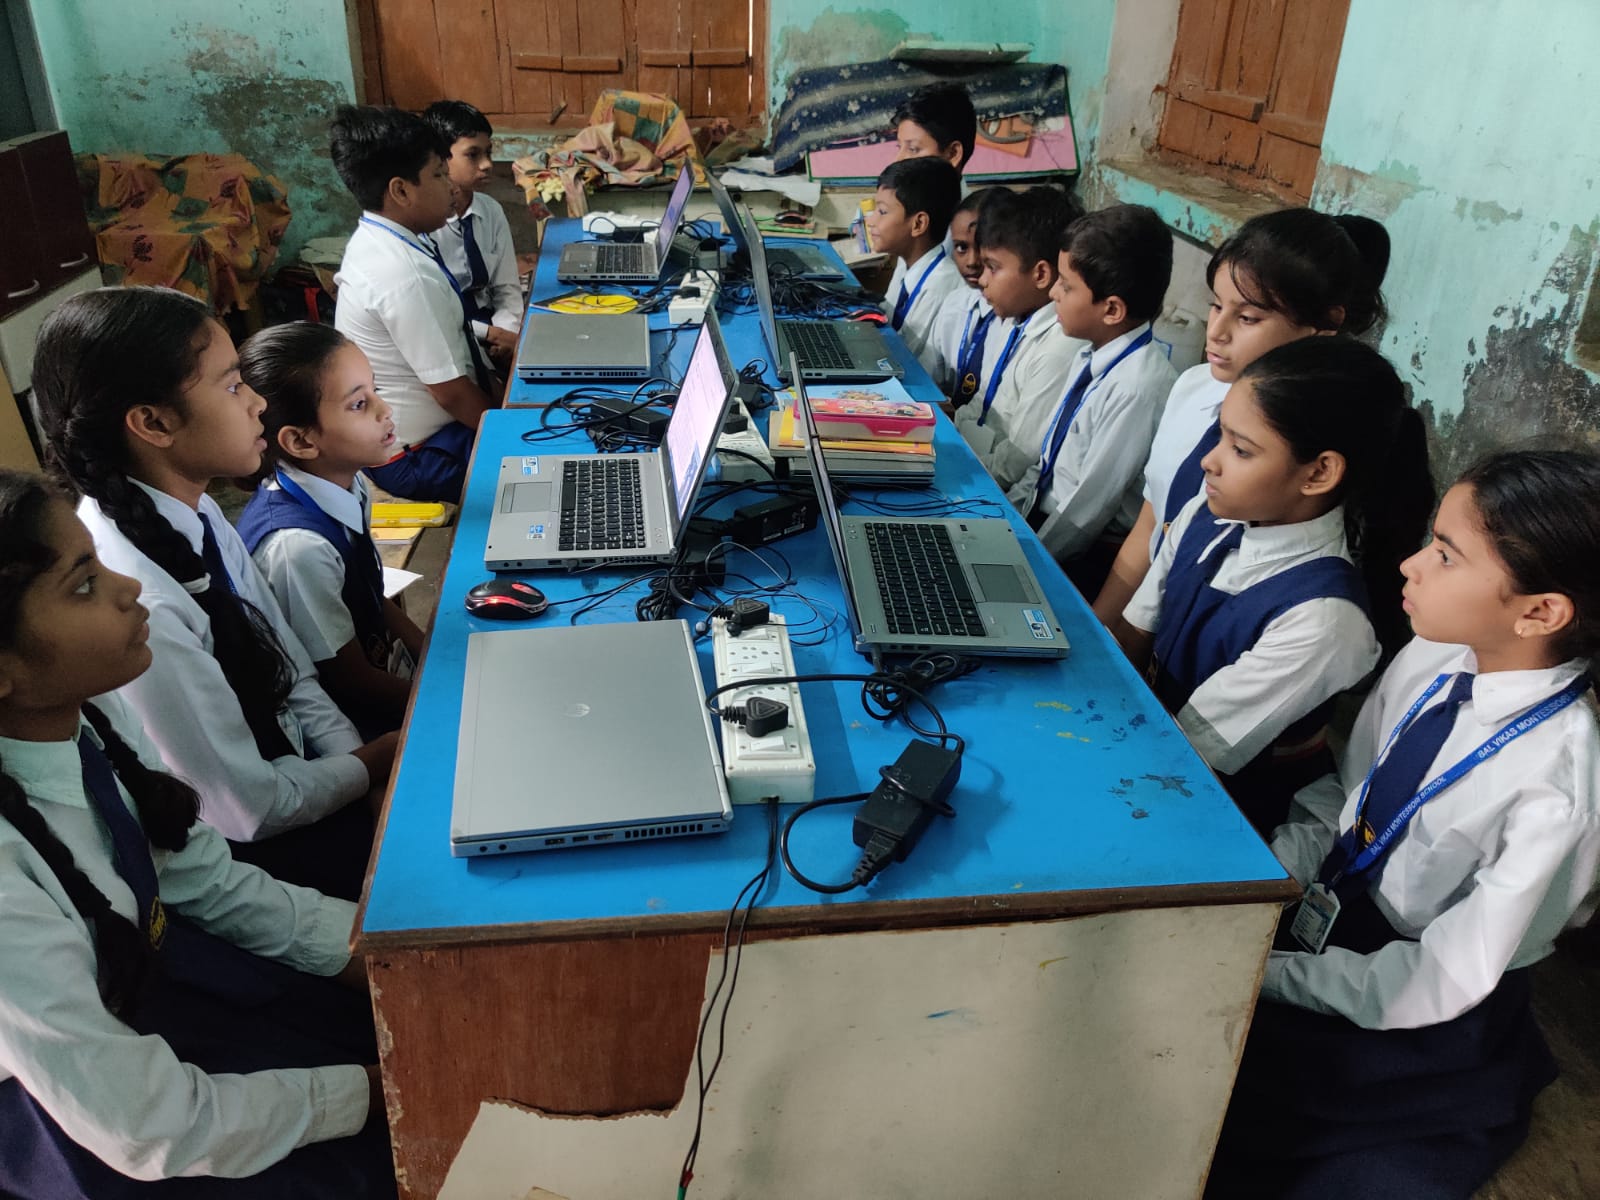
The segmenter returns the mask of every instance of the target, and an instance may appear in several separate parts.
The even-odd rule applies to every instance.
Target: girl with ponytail
[[[168,774],[116,691],[150,668],[152,634],[138,581],[106,569],[68,500],[39,477],[0,470],[0,939],[9,963],[0,980],[0,1194],[26,1200],[99,1200],[201,1194],[234,1200],[278,1195],[384,1197],[394,1195],[375,1066],[376,1051],[361,968],[347,952],[355,908],[233,861],[224,838],[195,819],[202,802],[188,784]],[[213,1176],[206,1182],[169,1183],[179,1176]]]
[[[236,842],[237,852],[283,878],[352,898],[358,893],[372,837],[372,815],[352,802],[382,789],[393,761],[393,734],[366,744],[318,684],[310,663],[241,542],[206,489],[213,479],[254,474],[263,454],[261,400],[241,381],[237,355],[226,331],[199,302],[167,289],[113,287],[75,296],[49,316],[38,337],[34,379],[49,465],[82,499],[78,509],[106,564],[141,581],[150,607],[152,668],[128,685],[124,696],[168,764],[206,791],[200,817]]]
[[[1141,668],[1153,660],[1156,693],[1262,834],[1283,822],[1293,792],[1333,769],[1324,730],[1330,702],[1395,653],[1410,635],[1402,609],[1400,564],[1421,545],[1434,498],[1422,421],[1406,402],[1400,377],[1378,351],[1349,338],[1307,338],[1272,349],[1245,368],[1221,404],[1219,444],[1203,457],[1204,490],[1182,508],[1118,628],[1119,638]]]
[[[1150,449],[1144,476],[1145,504],[1093,606],[1097,615],[1110,627],[1138,587],[1177,512],[1202,489],[1201,459],[1217,442],[1216,414],[1224,396],[1248,364],[1273,348],[1306,337],[1366,333],[1386,315],[1380,288],[1389,260],[1389,236],[1378,222],[1356,215],[1334,217],[1305,207],[1263,214],[1248,221],[1217,248],[1208,265],[1205,281],[1214,294],[1207,319],[1206,360],[1182,374],[1173,386]]]

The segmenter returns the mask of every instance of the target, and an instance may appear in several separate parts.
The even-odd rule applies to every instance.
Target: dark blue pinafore
[[[1154,646],[1156,694],[1168,710],[1176,715],[1203,681],[1240,659],[1260,638],[1270,622],[1296,606],[1318,598],[1343,598],[1367,610],[1365,591],[1358,569],[1342,557],[1326,556],[1290,568],[1233,595],[1211,585],[1219,566],[1242,539],[1244,525],[1221,522],[1202,504],[1182,536],[1167,579]],[[1249,820],[1264,836],[1285,819],[1293,792],[1335,769],[1330,753],[1316,737],[1328,718],[1327,704],[1291,723],[1276,742],[1234,774],[1218,776]],[[1221,534],[1224,539],[1200,562],[1202,551]],[[1308,749],[1289,752],[1312,741]]]
[[[111,833],[117,868],[136,896],[142,929],[158,947],[143,989],[121,1018],[139,1034],[163,1037],[181,1060],[211,1074],[377,1062],[377,1051],[368,998],[329,980],[309,976],[240,949],[161,909],[149,844],[117,792],[109,761],[85,734],[79,738],[87,794]],[[72,1140],[13,1077],[0,1085],[0,1196],[29,1200],[388,1200],[397,1194],[385,1121],[375,1116],[358,1135],[302,1147],[260,1173],[244,1179],[202,1177],[140,1182],[117,1172]]]

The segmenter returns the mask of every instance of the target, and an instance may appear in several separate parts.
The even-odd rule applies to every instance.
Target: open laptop
[[[485,552],[485,566],[494,571],[626,561],[660,561],[673,557],[700,489],[737,383],[714,313],[708,312],[695,344],[661,448],[647,453],[587,454],[533,454],[503,457]]]
[[[905,371],[879,329],[870,323],[846,320],[776,319],[765,249],[761,236],[746,205],[733,203],[734,221],[743,227],[743,240],[750,254],[754,290],[763,333],[775,360],[779,379],[788,382],[788,364],[792,354],[797,354],[808,377],[817,382],[869,381],[902,376]]]
[[[639,380],[649,377],[652,367],[648,316],[636,313],[597,315],[561,314],[535,311],[530,313],[518,350],[516,368],[519,378],[532,382]]]
[[[450,834],[451,855],[459,857],[653,840],[727,830],[733,816],[689,625],[682,620],[474,633],[467,640]]]
[[[680,172],[662,218],[653,235],[638,243],[619,243],[595,240],[574,241],[564,247],[557,267],[557,279],[563,282],[599,282],[654,283],[664,274],[672,244],[679,230],[693,184],[694,171],[686,165]]]
[[[845,277],[836,259],[818,247],[806,245],[798,245],[793,247],[778,247],[764,246],[768,267],[798,277],[823,280],[839,280]],[[707,177],[711,191],[721,213],[725,230],[733,237],[737,250],[750,257],[746,231],[735,210],[733,199],[718,177],[708,170]]]
[[[1069,644],[1011,525],[1003,519],[875,517],[840,516],[798,362],[791,361],[797,411],[826,534],[850,611],[855,647],[860,652],[916,653],[942,651],[985,656],[1065,657]]]

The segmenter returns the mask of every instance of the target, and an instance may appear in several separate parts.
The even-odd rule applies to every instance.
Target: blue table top
[[[951,729],[967,739],[952,820],[937,819],[908,860],[891,866],[865,890],[823,898],[779,873],[754,921],[806,925],[982,915],[1002,910],[1036,914],[1176,901],[1145,889],[1187,889],[1215,899],[1287,896],[1286,875],[947,420],[940,419],[936,489],[948,497],[991,502],[982,514],[1009,517],[1073,647],[1065,661],[988,660],[974,674],[940,685],[933,695]],[[461,602],[466,590],[487,577],[482,558],[501,456],[526,452],[523,434],[539,426],[539,409],[512,408],[487,414],[482,426],[359,928],[363,947],[440,944],[517,936],[580,936],[588,929],[717,929],[740,887],[762,866],[768,823],[761,807],[740,806],[726,835],[474,858],[450,856],[449,825],[467,636],[507,625],[468,616]],[[735,551],[729,568],[767,584],[786,560],[799,587],[769,602],[791,625],[797,671],[866,673],[870,664],[853,650],[835,570],[820,528],[776,544],[766,563]],[[864,713],[858,684],[804,684],[802,692],[817,762],[817,797],[871,790],[879,767],[895,761],[911,735],[902,723],[879,724]],[[796,823],[790,847],[797,865],[814,879],[845,879],[860,855],[850,835],[853,805],[820,809]],[[622,568],[574,575],[551,571],[526,573],[557,605],[529,629],[564,623],[580,601],[631,578]],[[753,315],[723,315],[732,362],[770,359]],[[631,620],[642,583],[575,619],[584,624]],[[555,295],[554,258],[576,221],[547,239],[532,295]],[[891,335],[908,368],[906,386],[921,399],[937,399],[933,384]],[[512,384],[512,402],[545,402],[564,389]],[[675,375],[681,372],[693,343],[690,330],[671,347]],[[707,689],[714,685],[710,638],[701,638],[700,661]],[[561,449],[586,449],[588,439],[575,434]]]

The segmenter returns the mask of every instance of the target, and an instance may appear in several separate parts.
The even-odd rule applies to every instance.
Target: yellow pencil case
[[[415,526],[435,527],[444,525],[447,520],[447,508],[441,503],[432,502],[420,503],[394,502],[383,502],[373,504],[371,523],[372,527]]]

